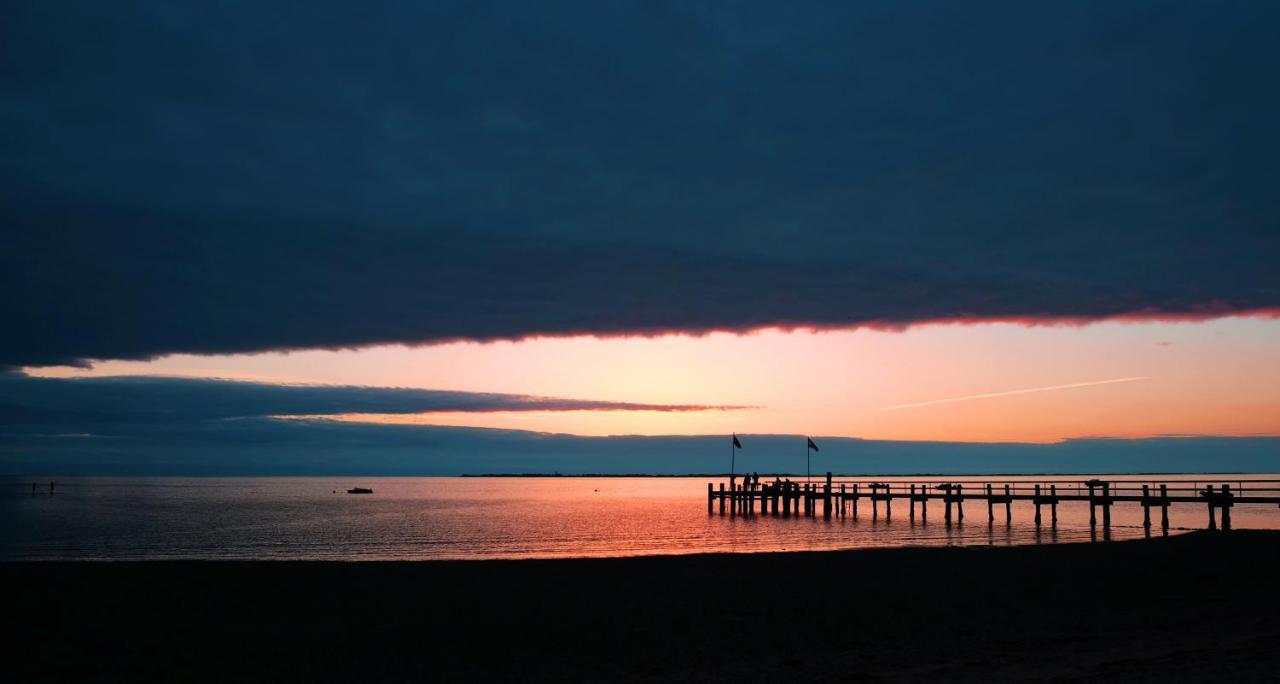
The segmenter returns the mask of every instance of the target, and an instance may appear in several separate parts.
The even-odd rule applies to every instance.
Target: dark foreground
[[[10,625],[19,633],[5,667],[12,678],[166,679],[468,680],[477,678],[577,680],[939,680],[1275,681],[1280,669],[1280,533],[1236,532],[1108,544],[986,549],[928,549],[584,560],[388,563],[210,562],[0,564]]]

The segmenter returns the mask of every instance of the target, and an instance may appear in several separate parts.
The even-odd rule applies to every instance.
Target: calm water
[[[984,502],[968,502],[964,524],[945,525],[940,502],[931,502],[929,523],[908,520],[905,501],[897,503],[892,520],[871,520],[869,503],[863,501],[860,519],[737,517],[706,514],[706,478],[517,478],[60,478],[55,496],[30,494],[30,480],[0,479],[0,559],[317,559],[332,560],[513,558],[816,550],[913,545],[989,545],[1046,543],[1090,540],[1087,503],[1060,504],[1058,528],[1036,530],[1030,503],[1015,504],[1012,525],[1006,525],[999,508],[995,525],[988,526]],[[1280,529],[1280,508],[1260,505],[1236,507],[1232,517],[1235,527]],[[1135,504],[1117,504],[1114,508],[1112,539],[1142,537],[1141,508]],[[1172,533],[1205,527],[1207,515],[1203,506],[1182,504],[1170,507]],[[1184,479],[1235,483],[1242,476],[1201,476]],[[373,487],[377,493],[363,496],[344,494],[352,486]]]

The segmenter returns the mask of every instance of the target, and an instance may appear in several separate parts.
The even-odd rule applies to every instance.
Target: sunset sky
[[[624,434],[722,434],[735,431],[826,435],[903,440],[1044,442],[1084,436],[1145,437],[1164,435],[1280,435],[1280,319],[1254,317],[1187,323],[1110,323],[1031,327],[1013,324],[924,325],[901,331],[759,332],[746,335],[666,336],[654,338],[545,338],[517,342],[459,343],[419,347],[388,346],[352,351],[313,351],[222,356],[172,356],[149,362],[104,362],[87,371],[68,368],[31,369],[33,375],[77,377],[140,374],[227,378],[265,382],[410,387],[646,403],[748,407],[734,410],[676,411],[507,411],[479,413],[354,414],[348,420],[508,428],[591,435]]]
[[[1280,202],[1274,168],[1280,149],[1276,3],[832,3],[820,11],[771,3],[403,3],[378,12],[320,4],[268,9],[232,2],[197,9],[143,1],[81,6],[17,2],[0,11],[0,292],[0,467],[24,471],[58,464],[77,473],[125,459],[143,469],[207,449],[200,466],[213,473],[233,449],[289,447],[347,428],[331,458],[353,464],[402,440],[489,434],[443,430],[447,426],[583,436],[772,434],[900,441],[1056,443],[1087,438],[1234,437],[1262,440],[1279,465],[1280,379]],[[470,446],[420,447],[415,473]]]

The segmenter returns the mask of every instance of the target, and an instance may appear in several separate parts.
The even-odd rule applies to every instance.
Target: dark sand
[[[220,679],[468,680],[476,678],[578,680],[954,680],[1277,681],[1280,670],[1280,533],[1238,532],[1132,542],[1012,548],[916,549],[582,560],[387,563],[201,562],[1,564],[9,624],[20,636],[7,638],[6,681],[73,677],[96,679]]]

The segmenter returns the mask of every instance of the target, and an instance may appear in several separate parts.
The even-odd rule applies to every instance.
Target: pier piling
[[[1215,516],[1215,509],[1213,499],[1215,488],[1213,485],[1207,485],[1204,494],[1208,504],[1208,529],[1214,532],[1217,528]]]
[[[1103,524],[1104,532],[1109,532],[1111,525],[1111,498],[1110,483],[1104,482],[1102,486],[1103,494]]]
[[[1161,511],[1161,521],[1162,533],[1166,535],[1168,534],[1169,527],[1168,510],[1168,502],[1167,485],[1161,483],[1160,487]]]
[[[1232,497],[1230,485],[1224,483],[1222,486],[1222,497],[1221,501],[1222,515],[1222,531],[1231,531],[1231,517]]]
[[[1056,488],[1056,484],[1050,485],[1051,507],[1051,524],[1056,530],[1057,520],[1057,506],[1058,500]]]
[[[1041,507],[1042,503],[1041,498],[1041,485],[1037,483],[1034,487],[1034,510],[1035,508],[1034,518],[1035,526],[1040,527],[1042,521],[1041,514]]]
[[[1142,487],[1142,497],[1143,519],[1143,526],[1145,530],[1149,530],[1151,526],[1150,511],[1149,485],[1144,484]]]
[[[830,519],[832,513],[831,506],[832,502],[831,498],[832,490],[832,474],[829,470],[826,474],[826,480],[823,492],[823,509],[824,519]]]

